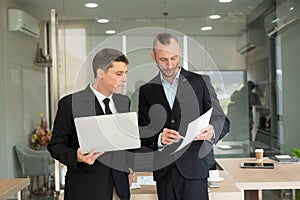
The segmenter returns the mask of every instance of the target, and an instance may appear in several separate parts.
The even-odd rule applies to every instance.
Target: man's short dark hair
[[[108,68],[112,67],[112,63],[115,62],[122,62],[127,64],[128,66],[129,62],[126,56],[121,52],[115,49],[107,48],[100,50],[94,57],[92,63],[94,75],[95,79],[97,76],[97,69],[101,69],[105,72]]]
[[[157,35],[156,36],[153,41],[153,51],[157,45],[158,42],[164,45],[169,45],[172,38],[178,45],[179,43],[177,39],[173,34],[169,33],[160,33]]]

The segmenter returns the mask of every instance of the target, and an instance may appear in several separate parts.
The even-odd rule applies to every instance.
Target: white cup
[[[209,178],[212,179],[218,179],[219,177],[219,170],[209,170]]]
[[[262,161],[263,160],[263,156],[264,150],[262,149],[255,149],[255,154],[257,162],[258,161]]]

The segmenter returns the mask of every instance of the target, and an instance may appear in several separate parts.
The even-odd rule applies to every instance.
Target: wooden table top
[[[28,178],[17,178],[15,179],[0,179],[0,200],[4,200],[12,196],[18,192],[19,191],[23,189],[30,184],[30,179]]]
[[[231,176],[234,182],[242,189],[252,190],[261,189],[300,189],[300,164],[280,164],[266,158],[264,158],[264,162],[274,162],[274,169],[249,169],[241,168],[240,165],[243,162],[256,162],[254,158],[224,158],[220,159],[216,159],[219,166]]]
[[[215,200],[219,199],[230,200],[240,200],[242,197],[242,193],[241,191],[232,181],[226,174],[224,171],[220,171],[220,177],[224,178],[224,180],[219,182],[218,181],[219,188],[209,188],[209,193],[210,199]],[[146,200],[147,199],[157,199],[156,192],[156,186],[154,185],[141,185],[141,189],[135,189],[131,190],[131,192],[132,196],[139,195],[138,197],[142,200],[141,195],[145,195]],[[134,178],[134,182],[136,182],[138,176],[152,176],[152,172],[140,172],[136,173]]]

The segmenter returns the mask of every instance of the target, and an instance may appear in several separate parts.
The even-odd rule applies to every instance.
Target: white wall
[[[287,153],[291,153],[291,148],[295,147],[300,149],[300,143],[299,120],[299,116],[300,110],[299,106],[300,98],[299,84],[300,68],[299,56],[300,48],[300,39],[299,35],[300,31],[300,24],[298,24],[293,27],[285,32],[281,34],[281,38],[282,50],[281,48],[282,56],[282,67],[283,101],[283,116],[284,138],[284,144],[282,147],[283,152]]]
[[[0,105],[1,119],[0,161],[1,160],[0,178],[10,178],[16,176],[15,157],[13,146],[18,143],[23,143],[28,144],[29,142],[31,131],[33,131],[37,124],[40,112],[45,112],[45,80],[44,69],[33,65],[36,50],[37,40],[32,38],[26,37],[15,32],[9,32],[7,29],[7,8],[19,8],[19,6],[14,4],[10,0],[5,0],[0,2],[1,20],[0,24],[1,28],[0,39],[1,43],[0,60],[0,78],[1,84],[0,91],[1,103]]]
[[[4,1],[0,1],[0,28],[1,26],[0,33],[0,83],[0,132],[0,159],[2,160],[0,163],[0,177],[5,177],[6,172],[7,170],[5,162],[2,162],[7,158],[6,147],[6,146],[1,144],[5,144],[6,140],[5,127],[6,126],[5,121],[5,114],[6,116],[5,107],[5,101],[6,103],[5,94],[5,79],[4,50],[4,39],[5,29],[1,27],[4,27],[5,19],[4,14],[5,16],[5,3]]]
[[[189,58],[190,62],[194,63],[198,63],[200,68],[204,68],[210,70],[216,70],[216,68],[220,70],[245,70],[245,57],[237,52],[235,44],[238,39],[240,39],[240,36],[195,36],[191,38],[193,38],[197,43],[201,45],[201,47],[193,45],[189,42],[190,49],[189,54]],[[193,52],[199,52],[200,50],[196,51],[192,51],[200,48],[204,48],[207,52],[213,62],[214,62],[215,66],[211,66],[211,62],[207,62],[207,57],[206,59],[204,55],[201,59],[198,57],[202,55],[192,55]],[[199,60],[202,62],[200,64]]]

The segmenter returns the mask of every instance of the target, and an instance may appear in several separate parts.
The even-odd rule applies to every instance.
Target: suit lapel
[[[150,83],[154,85],[152,94],[158,97],[159,99],[160,97],[160,101],[163,106],[169,110],[167,111],[171,111],[171,109],[166,96],[163,88],[161,80],[159,74],[150,82]]]
[[[99,103],[97,98],[90,88],[90,86],[89,86],[84,90],[83,100],[91,112],[92,115],[104,115],[104,110],[103,112],[102,108]]]
[[[188,96],[185,95],[187,95],[190,90],[191,92],[191,86],[189,82],[188,77],[187,71],[182,68],[181,71],[179,78],[178,86],[176,94],[176,98],[179,99],[181,99]]]
[[[119,114],[122,110],[122,101],[121,101],[119,97],[118,99],[118,95],[114,94],[113,94],[112,98],[117,111]]]

